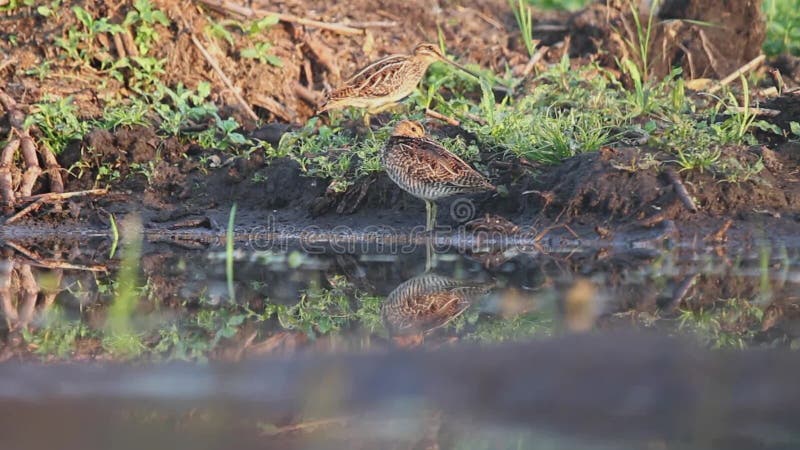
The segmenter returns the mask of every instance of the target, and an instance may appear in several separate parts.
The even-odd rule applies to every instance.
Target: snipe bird
[[[403,120],[396,125],[391,136],[384,145],[381,154],[381,162],[389,177],[402,189],[426,202],[427,221],[426,230],[431,231],[435,225],[436,213],[435,201],[452,195],[482,192],[496,189],[486,178],[457,156],[432,139],[426,137],[424,127],[418,122]]]
[[[423,77],[428,68],[433,62],[440,61],[450,64],[476,77],[479,76],[464,67],[446,58],[435,45],[426,43],[416,45],[411,55],[400,54],[388,56],[373,62],[360,70],[336,89],[329,93],[325,103],[321,106],[317,113],[330,110],[351,107],[366,109],[365,121],[368,125],[369,114],[375,114],[401,101],[412,93]]]
[[[493,285],[489,283],[474,283],[457,280],[445,277],[432,273],[426,273],[406,281],[393,290],[387,297],[381,308],[381,317],[384,324],[391,336],[396,337],[407,335],[424,334],[445,325],[460,315],[475,301],[489,292]]]

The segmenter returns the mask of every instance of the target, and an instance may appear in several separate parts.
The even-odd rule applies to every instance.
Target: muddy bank
[[[180,83],[195,89],[203,80],[212,84],[210,100],[244,124],[245,135],[276,145],[283,133],[312,116],[315,100],[327,86],[334,85],[366,60],[412,48],[419,40],[436,41],[440,31],[449,51],[461,62],[474,63],[498,73],[507,69],[523,80],[518,96],[531,86],[531,74],[566,54],[573,56],[572,67],[595,59],[611,70],[616,70],[615,58],[631,57],[620,44],[631,37],[631,11],[619,2],[598,2],[577,13],[549,13],[536,15],[545,54],[536,67],[531,66],[513,15],[504,0],[478,0],[465,5],[449,4],[431,11],[425,3],[351,2],[346,6],[322,2],[285,2],[284,10],[299,17],[312,16],[328,22],[364,24],[361,32],[352,35],[283,21],[262,30],[280,64],[262,65],[240,55],[249,42],[245,33],[231,33],[232,42],[221,38],[215,55],[221,69],[253,104],[258,119],[269,123],[259,129],[213,70],[185,30],[199,34],[211,25],[208,18],[222,19],[231,13],[208,6],[181,9],[169,2],[154,2],[167,13],[171,25],[155,24],[154,29],[168,45],[151,48],[150,56],[166,61],[163,82],[172,87]],[[331,179],[307,177],[297,162],[287,158],[268,159],[262,151],[243,155],[164,137],[157,119],[153,125],[116,126],[112,130],[94,129],[69,143],[58,157],[68,192],[109,185],[111,192],[94,202],[70,198],[62,210],[46,206],[17,223],[47,227],[67,223],[107,227],[109,214],[141,213],[147,227],[197,226],[215,229],[225,223],[232,204],[238,205],[237,223],[258,226],[270,221],[278,225],[364,228],[373,224],[410,229],[422,223],[425,204],[400,190],[381,172],[356,179],[344,193],[331,188]],[[798,145],[787,138],[791,123],[799,120],[798,95],[786,94],[763,105],[781,112],[768,120],[782,129],[783,136],[764,136],[761,146],[724,146],[721,157],[747,164],[763,163],[764,169],[745,180],[726,180],[725,174],[697,170],[681,171],[670,152],[644,144],[638,148],[616,143],[596,153],[581,154],[552,166],[538,166],[513,158],[498,160],[497,155],[481,154],[491,180],[502,188],[500,192],[440,202],[439,224],[457,227],[493,213],[521,227],[545,227],[556,223],[582,226],[601,237],[606,228],[651,227],[668,220],[704,237],[732,219],[732,233],[752,227],[776,226],[795,231],[800,204],[796,173],[800,156]],[[131,56],[114,42],[96,55],[93,48],[77,48],[90,54],[88,67],[73,67],[51,50],[56,38],[81,25],[72,13],[46,20],[29,8],[18,8],[2,19],[11,24],[4,32],[16,36],[13,47],[0,42],[9,59],[1,70],[9,75],[1,87],[20,104],[23,113],[45,96],[70,97],[81,119],[97,118],[115,95],[126,97],[134,87],[130,71],[121,68],[121,81],[110,77],[102,92],[97,88],[97,69],[107,56]],[[652,64],[653,76],[665,76],[668,68],[682,66],[686,77],[722,77],[758,53],[764,33],[758,2],[734,2],[736,14],[715,15],[721,2],[666,2],[655,16],[660,20],[651,47],[664,57]],[[90,13],[119,23],[132,8],[96,0],[80,4]],[[465,130],[437,127],[434,137],[468,134]],[[719,27],[699,27],[691,22],[713,19]],[[32,193],[45,193],[48,185],[39,179]],[[731,29],[737,37],[735,47],[727,37]],[[787,88],[795,81],[791,72],[786,72]],[[32,137],[41,138],[41,131],[33,126]],[[34,70],[46,63],[49,73]],[[360,132],[354,127],[346,131],[355,137]],[[0,127],[10,128],[5,117]]]
[[[698,170],[682,171],[670,154],[651,147],[605,147],[598,152],[581,154],[551,166],[535,166],[512,161],[487,166],[491,180],[500,187],[502,192],[454,198],[440,202],[439,224],[444,227],[460,227],[487,214],[500,216],[520,227],[543,227],[555,224],[629,230],[656,226],[667,220],[676,222],[680,228],[705,236],[729,220],[733,221],[732,231],[775,226],[786,232],[800,228],[800,184],[795,174],[800,160],[800,145],[787,141],[771,150],[760,146],[725,146],[721,157],[752,164],[761,161],[765,168],[748,180],[723,181],[721,174]],[[345,192],[331,192],[328,179],[307,176],[296,161],[286,158],[268,160],[260,153],[239,157],[180,143],[176,138],[162,139],[150,127],[121,128],[113,132],[97,130],[63,153],[59,161],[67,167],[80,159],[101,166],[111,166],[120,176],[112,193],[96,200],[94,205],[75,199],[61,214],[32,216],[20,223],[69,220],[104,227],[108,213],[140,212],[147,227],[199,226],[218,230],[226,221],[232,205],[236,202],[238,225],[317,226],[331,228],[341,225],[359,229],[376,225],[408,230],[424,223],[424,203],[401,190],[382,172],[359,178]],[[99,173],[87,169],[80,176],[68,179],[68,190],[88,189],[94,186]],[[196,158],[215,158],[220,167],[201,166]],[[147,175],[136,170],[146,161],[151,164]]]

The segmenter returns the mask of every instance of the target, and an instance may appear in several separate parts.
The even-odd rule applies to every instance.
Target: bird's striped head
[[[445,58],[438,46],[428,43],[419,43],[414,49],[414,55],[418,57],[424,57],[432,61],[439,60],[445,60]]]
[[[408,120],[403,120],[398,122],[393,131],[392,134],[393,137],[405,137],[420,138],[425,137],[425,130],[423,126],[419,123],[414,121]]]

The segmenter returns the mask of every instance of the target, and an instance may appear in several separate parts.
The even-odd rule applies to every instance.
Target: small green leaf
[[[281,67],[283,66],[282,61],[280,58],[274,55],[269,55],[269,54],[265,56],[266,61],[270,64],[276,67]]]
[[[782,135],[783,133],[782,129],[778,126],[774,124],[768,122],[764,120],[758,120],[753,122],[753,126],[763,131],[770,132],[777,135]]]
[[[197,86],[197,94],[200,99],[203,99],[208,98],[211,92],[211,84],[208,82],[200,82]]]
[[[247,31],[251,36],[271,27],[279,22],[278,16],[274,15],[269,15],[257,21],[252,22],[249,27]]]
[[[156,22],[157,22],[164,26],[168,26],[170,22],[166,15],[161,11],[160,10],[156,10],[154,11],[153,12],[152,19]]]
[[[79,6],[74,6],[72,9],[76,17],[87,29],[91,29],[91,26],[93,22],[93,17],[85,10]]]
[[[258,57],[258,52],[255,48],[251,47],[249,48],[243,49],[241,52],[241,56],[244,58],[253,59],[257,59]]]
[[[790,131],[796,136],[800,137],[800,122],[799,122],[794,121],[790,122]]]
[[[246,317],[244,314],[238,314],[229,318],[227,325],[230,327],[235,327],[241,325],[244,321]]]

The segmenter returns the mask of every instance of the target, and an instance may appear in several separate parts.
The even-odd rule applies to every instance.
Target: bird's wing
[[[397,144],[404,154],[404,159],[410,161],[409,170],[414,178],[439,182],[460,185],[459,181],[472,176],[483,177],[464,161],[433,140],[425,138],[409,138],[401,141]]]
[[[405,55],[390,55],[374,62],[363,68],[344,82],[342,86],[331,93],[330,98],[335,99],[350,97],[355,95],[363,97],[380,97],[388,94],[394,84],[386,81],[395,75],[400,65],[404,64],[409,57]]]

